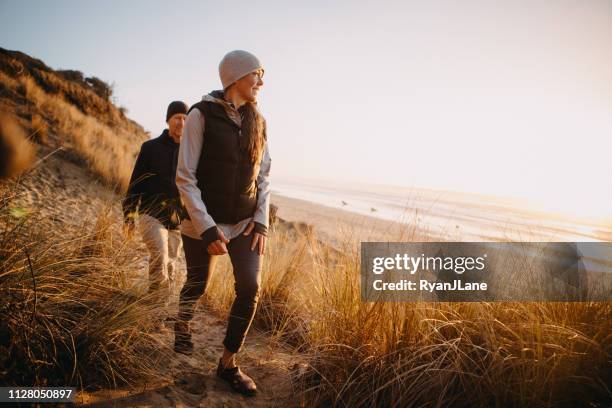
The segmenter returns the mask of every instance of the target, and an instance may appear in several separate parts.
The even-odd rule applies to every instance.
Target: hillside
[[[71,70],[53,70],[41,61],[18,51],[10,51],[0,47],[0,111],[13,115],[35,143],[51,150],[59,149],[58,154],[70,161],[87,168],[98,179],[120,192],[127,187],[133,163],[141,143],[149,137],[142,127],[125,115],[125,109],[116,107],[112,101],[112,86],[93,76],[88,78],[82,72]]]

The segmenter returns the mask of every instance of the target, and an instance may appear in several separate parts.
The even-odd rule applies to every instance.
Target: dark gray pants
[[[223,344],[230,352],[237,353],[243,343],[254,316],[259,296],[261,262],[262,258],[258,253],[256,248],[252,252],[250,248],[253,237],[253,232],[246,237],[242,234],[230,240],[227,247],[232,265],[235,282],[235,298],[230,311],[227,329]],[[183,244],[187,267],[187,279],[181,291],[179,301],[179,320],[187,322],[192,319],[196,301],[204,294],[211,274],[216,264],[217,256],[209,255],[202,241],[182,235]]]

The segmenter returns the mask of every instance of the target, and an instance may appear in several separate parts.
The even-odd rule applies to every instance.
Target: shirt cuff
[[[205,230],[201,235],[203,242],[204,246],[207,248],[209,244],[215,241],[220,239],[216,225],[215,225]]]
[[[254,226],[253,231],[256,233],[258,233],[264,236],[267,236],[268,229],[265,225],[258,222],[254,222]]]

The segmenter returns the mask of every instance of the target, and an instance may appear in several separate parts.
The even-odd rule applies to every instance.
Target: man
[[[183,209],[175,180],[179,148],[188,108],[184,102],[175,101],[170,103],[167,109],[166,122],[168,126],[159,137],[147,141],[142,144],[130,181],[129,188],[123,203],[124,219],[127,235],[131,237],[137,219],[143,240],[150,254],[149,267],[149,292],[155,292],[158,288],[173,289],[176,279],[177,261],[182,244],[179,229],[180,222],[183,217]],[[165,298],[166,306],[170,299]]]

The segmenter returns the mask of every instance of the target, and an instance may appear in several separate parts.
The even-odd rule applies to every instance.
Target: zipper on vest
[[[238,137],[237,144],[238,152],[236,169],[235,173],[234,188],[234,200],[231,212],[234,217],[236,216],[236,210],[240,202],[240,194],[238,182],[240,179],[241,154],[242,130],[240,126],[238,129]],[[240,220],[236,220],[233,222],[237,222]]]

